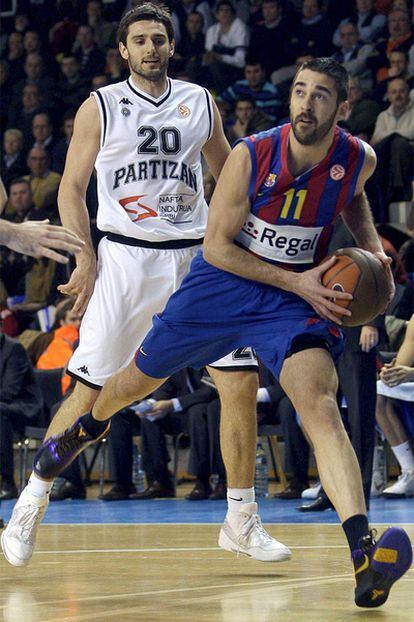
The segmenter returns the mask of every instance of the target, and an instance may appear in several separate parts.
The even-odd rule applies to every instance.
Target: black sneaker
[[[355,602],[357,606],[370,608],[380,606],[386,602],[391,588],[394,582],[401,578],[411,565],[413,557],[411,542],[407,534],[403,529],[396,527],[391,527],[384,532],[377,543],[374,539],[374,531],[360,540],[360,548],[352,552],[352,557],[356,582],[355,595]]]
[[[84,429],[80,417],[73,425],[62,433],[51,437],[42,443],[34,458],[33,469],[38,476],[44,479],[52,479],[56,477],[65,470],[79,454],[87,447],[103,439],[108,435],[110,427],[110,420],[104,431],[96,438],[93,437]]]

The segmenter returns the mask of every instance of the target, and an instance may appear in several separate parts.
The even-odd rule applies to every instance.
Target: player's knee
[[[236,403],[240,409],[245,406],[249,408],[255,407],[258,387],[258,376],[256,372],[250,371],[244,371],[242,372],[225,372],[225,377],[220,373],[220,380],[216,384],[222,404],[229,404]]]

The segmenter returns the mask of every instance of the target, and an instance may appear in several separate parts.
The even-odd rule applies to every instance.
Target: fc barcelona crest
[[[269,174],[264,182],[264,185],[269,188],[275,185],[277,175],[274,173],[269,173]]]

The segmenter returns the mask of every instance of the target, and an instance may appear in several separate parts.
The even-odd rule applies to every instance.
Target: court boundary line
[[[108,526],[152,526],[150,525],[159,526],[198,526],[196,525],[205,526],[209,525],[216,526],[220,526],[224,523],[222,522],[188,522],[184,523],[176,522],[163,522],[159,523],[153,522],[148,523],[110,522],[98,522],[100,523],[84,522],[65,523],[57,522],[42,522],[40,527],[57,526],[92,526],[94,527],[103,525]],[[326,523],[322,522],[318,523],[311,522],[307,523],[301,522],[291,522],[275,523],[263,522],[264,525],[275,526],[321,526],[319,525],[341,527],[341,523]],[[381,522],[370,521],[370,525],[384,526],[397,525],[414,526],[414,521],[410,523],[406,522],[396,523],[395,521]]]

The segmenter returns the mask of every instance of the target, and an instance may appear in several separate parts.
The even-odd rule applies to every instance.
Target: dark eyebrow
[[[330,95],[332,95],[332,92],[326,87],[322,85],[316,85],[315,89],[320,90]],[[297,85],[306,87],[307,86],[305,82],[299,81],[297,81],[294,85],[294,87],[299,86]]]

